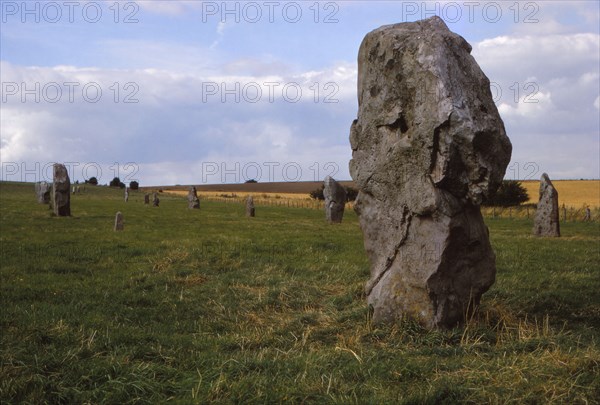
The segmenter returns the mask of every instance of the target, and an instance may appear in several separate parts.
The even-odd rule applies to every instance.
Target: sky
[[[544,171],[553,179],[600,179],[600,1],[588,1],[200,1],[149,0],[145,1],[16,1],[0,0],[0,145],[1,181],[51,181],[51,166],[55,161],[67,165],[72,182],[95,177],[104,185],[117,176],[124,182],[138,181],[141,186],[161,185],[237,183],[252,179],[260,181],[321,181],[327,174],[341,180],[349,179],[348,163],[351,158],[349,128],[357,112],[356,80],[358,47],[367,33],[383,25],[417,20],[437,15],[473,46],[472,54],[491,81],[492,93],[514,149],[505,179],[538,179]]]

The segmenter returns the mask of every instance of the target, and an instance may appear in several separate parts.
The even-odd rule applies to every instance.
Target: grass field
[[[589,404],[600,403],[600,229],[597,223],[565,223],[559,239],[538,239],[530,236],[532,222],[522,219],[487,219],[491,240],[497,255],[497,282],[484,297],[480,313],[463,327],[447,331],[427,331],[407,320],[387,327],[373,327],[362,289],[370,274],[355,213],[347,211],[343,225],[327,226],[321,210],[280,207],[257,207],[257,218],[245,218],[242,204],[202,201],[202,210],[188,210],[184,197],[162,194],[159,209],[143,205],[143,192],[131,192],[128,204],[123,201],[121,190],[87,186],[85,194],[72,196],[72,218],[55,218],[47,207],[36,203],[32,184],[0,183],[0,323],[1,333],[0,402],[5,403],[216,403],[350,403]],[[116,234],[112,229],[115,212],[124,213],[125,230]]]

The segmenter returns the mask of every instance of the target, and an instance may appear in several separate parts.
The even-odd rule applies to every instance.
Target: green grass
[[[72,218],[54,218],[47,206],[36,204],[32,184],[0,183],[1,301],[0,321],[1,337],[0,403],[208,403],[395,403],[418,404],[457,403],[571,404],[600,403],[600,350],[597,339],[600,328],[600,231],[597,223],[564,223],[561,239],[540,239],[530,236],[532,224],[528,220],[488,219],[491,237],[497,256],[497,283],[484,297],[480,313],[464,327],[446,331],[427,331],[407,320],[387,327],[372,327],[363,289],[369,270],[355,213],[347,211],[343,225],[327,226],[322,212],[310,209],[257,206],[257,218],[245,218],[243,205],[203,202],[200,210],[188,210],[184,198],[162,196],[160,209],[144,205],[142,193],[131,192],[129,203],[123,202],[122,191],[87,186],[86,194],[72,196]],[[112,232],[115,212],[124,213],[125,231]]]

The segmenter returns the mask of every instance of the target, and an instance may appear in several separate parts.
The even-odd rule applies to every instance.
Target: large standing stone
[[[66,167],[62,164],[57,163],[53,165],[53,180],[51,196],[53,210],[55,215],[60,216],[71,216],[70,207],[70,181]]]
[[[156,193],[157,192],[153,193],[153,206],[155,207],[159,207],[160,199],[159,201],[158,194]]]
[[[115,218],[114,231],[122,231],[124,228],[124,220],[123,215],[121,212],[117,212]]]
[[[533,234],[537,236],[560,237],[559,213],[558,196],[558,192],[554,187],[547,174],[543,173],[540,180],[539,199],[534,219]]]
[[[150,202],[150,196],[147,192],[144,196],[144,204],[149,204]]]
[[[42,182],[36,182],[35,185],[35,190],[38,203],[42,204],[46,204],[50,203],[51,185],[44,181],[40,181]]]
[[[188,200],[188,208],[191,209],[199,209],[200,207],[200,201],[197,195],[197,191],[195,187],[193,185],[189,190],[187,198]]]
[[[325,203],[325,210],[326,218],[329,223],[341,223],[343,217],[346,200],[346,192],[343,186],[336,181],[331,176],[327,176],[324,181],[324,187],[323,192]]]
[[[246,216],[251,217],[255,217],[255,208],[253,198],[250,194],[247,198],[246,203]]]
[[[471,46],[460,36],[451,32],[438,16],[421,21],[384,26],[369,33],[361,44],[358,59],[358,117],[352,124],[350,138],[353,154],[350,164],[350,172],[359,189],[355,207],[364,236],[365,247],[371,263],[371,277],[365,288],[369,303],[374,308],[373,322],[390,322],[406,317],[417,320],[426,327],[449,327],[461,322],[495,281],[495,258],[479,208],[480,201],[501,184],[512,148],[492,97],[489,81],[470,54]]]

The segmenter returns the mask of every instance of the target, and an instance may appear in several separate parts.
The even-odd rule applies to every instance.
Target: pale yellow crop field
[[[568,207],[581,208],[585,206],[600,208],[600,180],[553,180],[552,182],[559,194],[559,206],[564,204]],[[529,203],[537,203],[539,196],[539,181],[523,181],[522,183],[528,193],[530,198]]]
[[[579,209],[588,206],[592,208],[600,208],[600,180],[554,180],[553,183],[557,189],[559,194],[559,204]],[[249,195],[253,195],[255,202],[262,201],[269,201],[274,202],[290,200],[297,201],[312,201],[308,193],[304,192],[286,192],[295,184],[291,183],[289,187],[284,183],[278,183],[273,186],[274,190],[262,192],[258,191],[252,192],[243,189],[249,185],[239,185],[241,190],[229,191],[198,191],[199,198],[225,198],[226,195],[230,198],[234,196],[239,199],[245,198]],[[539,195],[539,181],[535,180],[521,181],[530,196],[529,203],[537,203]],[[164,192],[167,193],[180,196],[186,196],[188,192],[187,189],[183,190],[177,189],[169,189],[165,188]]]
[[[273,193],[253,192],[239,191],[233,192],[204,192],[198,191],[197,193],[200,198],[218,198],[226,196],[234,196],[238,198],[245,198],[249,195],[251,195],[255,198],[291,200],[311,200],[309,194],[289,193]],[[187,196],[188,191],[180,190],[168,190],[164,192],[166,193],[181,196]]]

